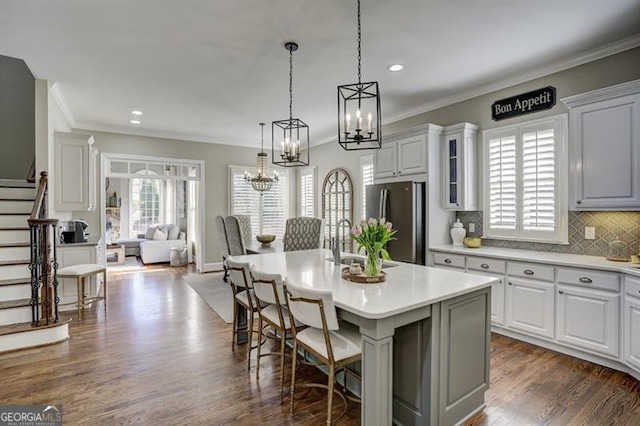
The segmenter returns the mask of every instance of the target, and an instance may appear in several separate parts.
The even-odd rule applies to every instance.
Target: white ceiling
[[[337,85],[356,83],[356,0],[130,0],[72,1],[0,0],[0,54],[24,59],[36,78],[56,81],[76,128],[259,147],[259,123],[288,118],[288,54],[282,43],[295,40],[301,47],[294,55],[293,113],[310,126],[312,144],[335,140],[337,128]],[[620,39],[625,47],[640,45],[640,0],[496,0],[490,1],[362,0],[363,51],[363,81],[380,81],[384,123],[526,80],[574,64]],[[135,108],[143,110],[140,126],[129,125],[130,111]],[[390,73],[385,67],[398,61],[406,66],[401,73]]]

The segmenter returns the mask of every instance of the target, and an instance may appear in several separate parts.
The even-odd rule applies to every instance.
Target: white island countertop
[[[266,273],[277,273],[292,280],[296,284],[322,290],[331,290],[337,307],[369,319],[381,319],[436,303],[477,290],[488,287],[498,279],[489,277],[444,270],[400,262],[389,262],[397,266],[383,268],[387,275],[385,282],[372,284],[350,282],[341,277],[341,271],[346,265],[335,266],[333,262],[326,260],[333,256],[329,250],[318,249],[301,251],[238,256],[231,256],[230,259],[241,262],[247,262]],[[342,255],[353,257],[352,253]]]
[[[489,247],[471,248],[449,245],[442,245],[440,246],[433,246],[428,249],[432,251],[466,255],[481,256],[507,260],[533,262],[564,266],[595,269],[616,272],[620,272],[640,276],[640,264],[633,264],[629,262],[608,261],[604,256],[594,256],[536,251],[520,249],[515,249],[495,247]]]

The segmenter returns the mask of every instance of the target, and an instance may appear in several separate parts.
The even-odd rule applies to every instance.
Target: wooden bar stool
[[[81,321],[81,312],[87,303],[93,301],[104,300],[104,310],[106,316],[107,306],[107,284],[106,267],[96,264],[78,264],[58,269],[57,274],[58,279],[63,278],[73,278],[77,279],[77,297],[78,321]],[[92,297],[85,297],[85,278],[100,274],[101,272],[103,275],[103,281],[102,285],[103,289],[103,296],[100,296],[98,290],[98,296]],[[59,304],[61,305],[67,305],[74,304],[74,302],[69,303]]]

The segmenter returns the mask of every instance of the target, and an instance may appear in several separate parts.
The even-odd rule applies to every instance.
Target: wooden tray
[[[376,277],[371,277],[367,276],[364,272],[360,274],[356,275],[349,273],[349,267],[346,267],[341,270],[341,275],[343,279],[354,282],[360,283],[371,284],[383,282],[386,280],[386,273],[383,271],[381,271],[380,275]]]

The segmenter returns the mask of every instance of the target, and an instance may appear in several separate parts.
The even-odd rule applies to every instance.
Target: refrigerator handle
[[[379,218],[381,218],[383,213],[384,203],[384,197],[385,189],[381,189],[380,191],[379,204]]]
[[[386,218],[386,211],[387,203],[388,189],[383,189],[383,195],[382,200],[383,198],[382,205],[380,219],[382,218]]]

